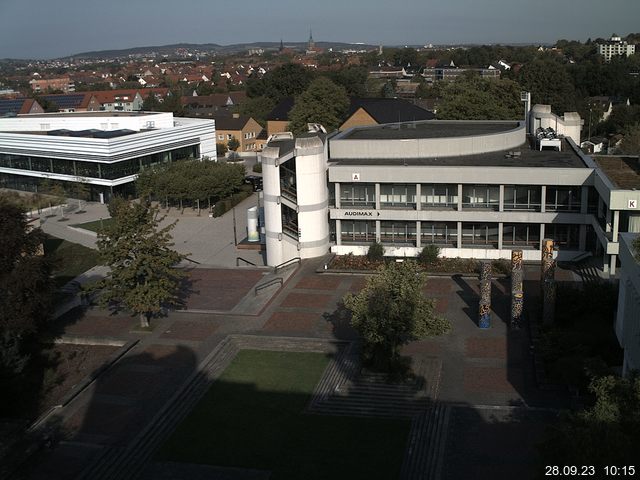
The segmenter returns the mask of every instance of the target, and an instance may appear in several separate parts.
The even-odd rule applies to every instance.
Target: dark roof
[[[378,124],[387,123],[426,120],[432,120],[436,116],[431,112],[402,99],[392,98],[364,98],[352,97],[350,100],[350,105],[347,117],[351,117],[358,109],[363,108]]]
[[[450,157],[426,158],[408,158],[374,159],[370,158],[348,159],[330,158],[330,162],[345,166],[354,165],[414,166],[449,166],[472,167],[521,167],[568,168],[588,168],[579,155],[575,153],[567,141],[563,140],[561,152],[551,151],[540,151],[530,148],[529,144],[523,144],[517,149],[473,155],[466,155]],[[514,151],[520,151],[520,156],[515,157],[508,154]]]
[[[358,140],[397,139],[440,138],[460,137],[482,135],[506,132],[514,129],[519,126],[518,122],[463,122],[440,121],[432,121],[413,123],[391,123],[370,127],[358,127],[348,131],[339,139]]]
[[[20,98],[18,99],[8,99],[0,100],[0,116],[14,116],[20,114],[24,104],[28,100],[25,98]]]
[[[56,104],[60,109],[79,108],[81,105],[85,97],[85,93],[78,93],[74,94],[61,94],[41,95],[40,97]]]
[[[242,130],[250,119],[252,117],[244,116],[235,117],[231,116],[215,116],[214,119],[216,123],[216,130]]]
[[[294,97],[285,97],[277,104],[271,112],[267,115],[266,120],[277,121],[288,121],[288,115],[291,109],[293,108],[295,100]]]

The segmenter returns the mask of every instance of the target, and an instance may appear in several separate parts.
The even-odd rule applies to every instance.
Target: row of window
[[[417,196],[416,184],[380,184],[380,208],[392,208],[415,209],[418,199],[422,208],[458,208],[458,184],[421,184],[419,200]],[[541,186],[514,185],[505,185],[504,190],[504,210],[541,211]],[[480,208],[498,210],[500,203],[500,188],[496,185],[462,185],[462,208]],[[547,186],[546,191],[545,210],[580,212],[581,187],[563,187]],[[340,204],[342,208],[356,207],[363,208],[376,208],[375,183],[361,184],[340,184]],[[590,210],[597,207],[597,194],[592,190],[589,200]],[[329,188],[334,206],[335,189]]]
[[[461,241],[463,247],[472,247],[497,248],[499,241],[499,223],[478,223],[462,222]],[[458,222],[420,222],[420,240],[422,245],[433,244],[444,247],[458,247]],[[540,240],[540,224],[502,224],[502,240],[503,248],[514,246],[534,248],[539,248]],[[389,221],[380,221],[380,243],[404,246],[415,246],[417,242],[417,222]],[[343,244],[367,244],[376,241],[376,221],[354,221],[340,220],[340,239]],[[579,236],[579,225],[546,224],[544,236],[553,239],[557,245],[566,248],[578,248]]]
[[[5,154],[0,154],[0,167],[68,175],[79,177],[107,179],[112,180],[136,174],[141,170],[159,164],[180,160],[197,158],[199,154],[199,146],[196,145],[122,161],[111,163],[103,163],[40,157]]]

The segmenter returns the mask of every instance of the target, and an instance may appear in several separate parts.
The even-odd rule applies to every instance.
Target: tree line
[[[171,205],[177,205],[182,210],[186,205],[194,206],[199,209],[204,207],[211,208],[213,204],[240,191],[244,182],[245,171],[243,165],[194,160],[188,160],[163,165],[141,171],[136,182],[136,188],[138,195],[142,198],[157,200],[168,208]]]

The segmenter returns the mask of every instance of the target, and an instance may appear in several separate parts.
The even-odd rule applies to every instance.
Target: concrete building
[[[610,62],[612,57],[622,55],[629,56],[635,54],[635,45],[622,40],[620,37],[614,34],[610,38],[609,40],[602,43],[597,43],[598,54],[602,56],[606,62]]]
[[[626,233],[621,235],[620,248],[620,258],[621,266],[620,273],[618,305],[615,327],[616,335],[621,346],[624,350],[623,376],[634,370],[640,370],[640,264],[635,256],[639,253],[634,249],[633,244],[638,235]]]
[[[133,194],[133,182],[140,170],[154,165],[183,159],[208,157],[216,159],[215,121],[175,117],[170,113],[138,112],[78,112],[26,115],[0,119],[0,187],[31,191],[36,191],[43,182],[81,182],[89,184],[92,199],[106,201],[113,193]]]
[[[428,121],[399,123],[352,128],[329,137],[316,133],[299,138],[276,138],[269,143],[263,152],[264,200],[268,264],[274,265],[295,257],[316,256],[331,251],[338,254],[365,254],[373,241],[382,242],[387,256],[414,257],[426,245],[435,243],[446,257],[489,259],[510,258],[512,249],[524,249],[524,260],[540,260],[542,238],[554,238],[560,260],[571,260],[589,252],[601,255],[605,269],[615,274],[619,231],[640,229],[640,214],[636,213],[640,192],[612,182],[607,176],[605,163],[597,163],[578,148],[581,119],[574,112],[555,117],[548,106],[534,106],[527,121]]]

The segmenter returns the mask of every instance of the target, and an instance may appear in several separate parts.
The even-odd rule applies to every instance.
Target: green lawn
[[[243,350],[158,452],[157,460],[239,467],[272,471],[272,480],[295,479],[347,479],[398,478],[409,429],[409,421],[311,415],[302,413],[329,359],[323,354]]]
[[[72,225],[75,227],[97,232],[102,225],[107,226],[112,222],[112,218],[105,218],[105,219],[88,222],[82,224],[78,224]]]
[[[53,274],[55,278],[55,283],[58,288],[70,281],[77,276],[98,264],[98,251],[51,236],[47,236],[44,245],[45,254],[53,259],[54,265]]]

